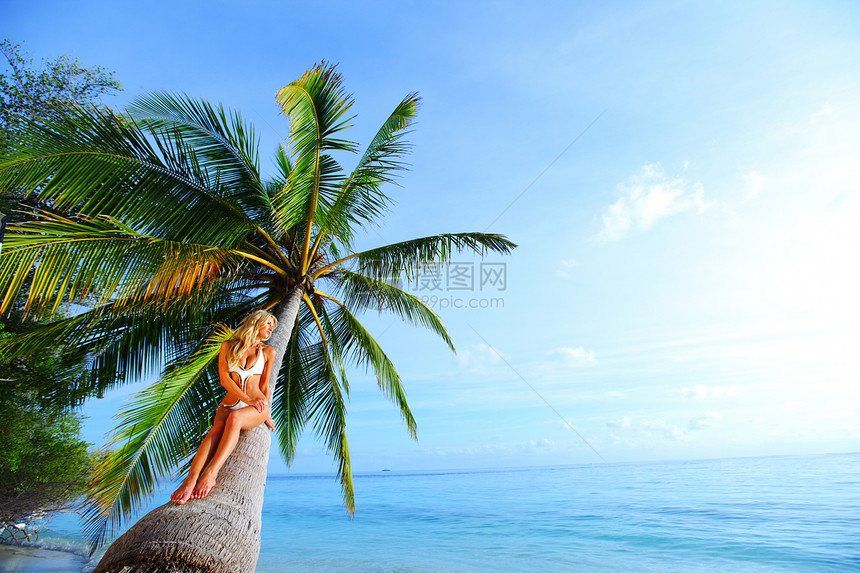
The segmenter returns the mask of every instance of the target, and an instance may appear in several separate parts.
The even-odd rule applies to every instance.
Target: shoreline
[[[12,545],[0,544],[0,573],[80,573],[87,568],[88,560],[72,551],[67,551],[57,548],[53,549],[41,547],[37,544],[25,545]]]

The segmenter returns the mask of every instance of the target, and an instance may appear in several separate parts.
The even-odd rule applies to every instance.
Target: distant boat
[[[389,469],[383,469],[380,471],[385,472],[392,471]]]

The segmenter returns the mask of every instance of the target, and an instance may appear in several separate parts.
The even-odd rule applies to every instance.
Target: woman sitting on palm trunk
[[[215,484],[219,471],[237,444],[240,431],[265,423],[273,431],[274,425],[270,415],[271,391],[269,383],[270,367],[274,359],[274,350],[261,342],[270,337],[277,323],[276,317],[265,311],[260,310],[252,313],[245,318],[230,339],[221,344],[218,361],[219,381],[228,392],[216,411],[212,428],[203,439],[193,460],[188,475],[181,485],[171,496],[171,500],[181,505],[193,498],[205,498]]]

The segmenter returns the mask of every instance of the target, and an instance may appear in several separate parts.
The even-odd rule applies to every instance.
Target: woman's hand
[[[250,405],[251,405],[259,411],[257,412],[263,413],[266,408],[268,407],[268,403],[263,399],[258,399],[253,401]]]
[[[265,419],[265,423],[267,426],[272,431],[274,431],[275,428],[273,419],[270,416],[266,421]]]

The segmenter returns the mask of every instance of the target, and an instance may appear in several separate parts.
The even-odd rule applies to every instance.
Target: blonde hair
[[[257,334],[260,328],[271,318],[277,327],[277,319],[269,312],[262,310],[258,310],[251,313],[244,318],[231,337],[228,341],[231,343],[227,358],[228,366],[231,367],[237,365],[243,355],[256,341]]]

